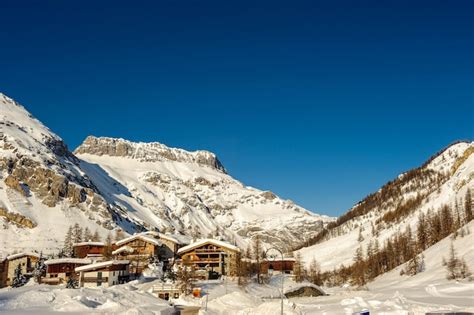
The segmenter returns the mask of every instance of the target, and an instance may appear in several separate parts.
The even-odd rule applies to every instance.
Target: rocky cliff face
[[[213,153],[205,151],[188,152],[181,149],[169,148],[159,143],[135,143],[120,139],[88,137],[74,152],[81,160],[80,166],[97,186],[104,198],[121,209],[124,214],[148,228],[157,228],[162,231],[174,231],[196,237],[221,237],[226,240],[234,242],[244,247],[252,237],[259,234],[264,242],[287,248],[289,244],[306,237],[320,230],[324,223],[331,219],[313,214],[287,200],[283,200],[271,192],[258,190],[244,186],[226,173],[222,165]],[[114,182],[111,186],[110,177]]]
[[[89,136],[85,140],[74,152],[76,154],[88,154],[101,156],[105,155],[113,157],[125,157],[135,159],[144,162],[160,162],[167,161],[187,163],[195,163],[202,166],[207,166],[225,173],[224,167],[213,153],[206,151],[200,151],[190,152],[176,148],[170,148],[158,142],[150,143],[136,143],[121,139],[102,137],[98,138],[93,136]]]
[[[0,254],[18,250],[37,248],[47,251],[56,250],[61,243],[67,228],[76,222],[93,231],[97,230],[104,236],[115,228],[131,232],[143,229],[155,229],[196,237],[211,236],[231,241],[243,246],[254,236],[259,234],[265,242],[284,247],[319,230],[329,218],[315,215],[287,200],[282,200],[272,193],[246,187],[228,175],[215,154],[207,151],[190,152],[156,143],[135,143],[122,139],[88,137],[72,154],[63,141],[12,99],[0,94]]]

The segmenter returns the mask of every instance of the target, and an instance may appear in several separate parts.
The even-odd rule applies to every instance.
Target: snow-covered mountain
[[[121,139],[88,137],[74,152],[81,161],[80,166],[97,186],[102,195],[110,203],[122,209],[123,216],[129,216],[148,228],[156,227],[163,231],[181,232],[195,237],[222,236],[229,240],[234,240],[243,247],[247,245],[245,240],[254,235],[259,234],[265,243],[286,246],[311,235],[320,230],[324,222],[330,221],[327,217],[315,215],[287,200],[283,200],[272,193],[245,186],[227,174],[223,166],[213,153],[206,151],[187,152],[181,149],[171,148],[159,143],[135,143]]]
[[[417,230],[418,218],[421,213],[437,213],[445,204],[453,209],[457,207],[462,218],[467,189],[474,191],[474,142],[459,142],[451,145],[431,158],[420,167],[402,174],[386,184],[376,192],[368,196],[335,221],[329,224],[326,229],[314,236],[309,242],[314,245],[304,247],[299,250],[304,260],[308,263],[314,258],[320,262],[322,270],[330,270],[343,264],[347,266],[352,263],[356,250],[360,247],[366,249],[369,243],[377,239],[380,244],[409,227],[415,236]]]
[[[48,252],[58,248],[68,227],[76,222],[104,236],[112,230],[121,229],[129,233],[143,229],[153,229],[195,237],[211,235],[235,242],[243,247],[253,235],[260,234],[264,242],[285,246],[319,231],[325,223],[333,219],[314,214],[269,192],[246,187],[226,173],[224,167],[213,153],[206,151],[189,152],[156,143],[134,143],[120,139],[88,137],[73,155],[62,140],[36,119],[23,107],[7,96],[0,94],[0,255],[10,253],[15,250],[42,249]]]

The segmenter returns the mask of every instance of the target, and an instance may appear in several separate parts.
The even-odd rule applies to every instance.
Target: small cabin
[[[100,262],[74,268],[76,272],[79,273],[79,286],[82,287],[92,288],[101,287],[108,287],[119,284],[125,283],[129,281],[129,261],[125,260],[112,260],[110,261]]]
[[[195,278],[210,279],[224,275],[235,276],[237,273],[237,260],[241,250],[235,246],[225,242],[211,239],[203,239],[181,248],[177,252],[180,257],[179,264],[183,267],[189,268],[193,271]]]
[[[65,284],[70,278],[78,280],[78,277],[75,271],[76,267],[87,265],[92,263],[92,259],[76,258],[60,258],[58,259],[53,259],[45,261],[46,269],[46,276],[42,278],[41,282],[43,283],[52,285]]]
[[[86,242],[74,243],[73,246],[74,257],[81,258],[85,258],[98,259],[103,257],[105,245],[103,242],[93,242],[90,241]]]
[[[6,257],[5,262],[5,266],[3,267],[4,271],[4,278],[5,286],[10,286],[12,283],[15,276],[15,271],[18,265],[22,266],[21,267],[22,275],[31,275],[34,269],[36,263],[40,257],[38,254],[32,253],[17,253],[19,254],[14,254]]]
[[[173,299],[177,299],[185,291],[182,291],[179,287],[174,284],[166,283],[160,283],[162,284],[154,285],[152,288],[152,294],[161,299],[168,300]]]
[[[270,260],[266,260],[262,261],[261,266],[261,272],[265,274],[270,273],[278,273],[292,274],[293,272],[294,265],[295,261],[295,259],[290,257],[285,257],[281,258],[277,258]]]

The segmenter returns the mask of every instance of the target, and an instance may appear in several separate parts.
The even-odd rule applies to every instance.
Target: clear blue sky
[[[339,215],[365,196],[403,171],[417,166],[438,150],[457,139],[472,139],[474,135],[473,89],[474,85],[474,1],[288,1],[284,2],[226,1],[59,1],[0,1],[0,91],[16,99],[66,141],[70,148],[75,148],[88,135],[121,137],[136,141],[156,141],[190,150],[207,149],[216,153],[231,174],[248,185],[271,190],[311,210],[331,215]]]

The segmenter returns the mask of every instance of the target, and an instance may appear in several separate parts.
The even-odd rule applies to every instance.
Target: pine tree
[[[441,239],[445,236],[449,235],[454,229],[454,222],[451,210],[448,205],[444,205],[441,209],[440,214],[441,218],[440,219],[441,224],[440,239]]]
[[[363,251],[362,246],[359,246],[359,247],[356,251],[354,258],[354,262],[352,270],[352,282],[354,285],[359,286],[365,285],[366,281],[365,272],[365,263],[363,255]]]
[[[73,243],[78,243],[82,242],[83,237],[82,229],[79,225],[78,223],[75,223],[73,227],[72,234]]]
[[[92,241],[93,237],[92,233],[91,232],[88,227],[85,227],[83,236],[83,240],[87,242]]]
[[[181,291],[186,293],[187,294],[191,293],[193,286],[192,276],[193,272],[187,268],[189,267],[184,266],[183,267],[179,269],[176,275],[177,280],[177,284]]]
[[[79,284],[77,280],[72,277],[69,277],[66,284],[66,288],[70,289],[74,289],[78,287]]]
[[[33,273],[33,277],[34,277],[36,282],[39,283],[40,283],[42,278],[46,275],[46,269],[45,260],[41,252],[38,260],[35,264],[34,270]]]
[[[309,269],[309,281],[314,284],[318,285],[322,285],[322,279],[320,267],[318,263],[314,257],[313,258],[311,261]]]
[[[72,257],[73,255],[73,228],[74,227],[70,226],[65,236],[63,248],[62,253],[65,257]]]
[[[261,237],[257,234],[254,240],[253,245],[253,254],[256,265],[257,281],[257,283],[261,283],[261,268],[260,263],[261,265],[262,251],[262,246],[260,238]]]
[[[246,285],[248,281],[248,274],[249,274],[248,270],[247,261],[242,259],[242,255],[238,254],[237,253],[236,262],[238,281],[238,285],[241,286]]]
[[[21,266],[22,265],[18,264],[14,272],[14,277],[11,286],[15,288],[23,286],[27,281],[25,277],[22,272]]]
[[[358,242],[360,242],[364,241],[364,238],[362,234],[362,228],[359,229]]]
[[[465,213],[465,223],[466,223],[470,222],[473,218],[472,205],[472,201],[471,192],[469,188],[468,188],[466,192],[465,199],[465,203],[464,207]]]
[[[93,235],[91,240],[94,242],[100,242],[101,240],[101,239],[97,230],[96,230]]]
[[[111,259],[112,257],[112,250],[113,252],[112,243],[112,238],[110,234],[111,233],[109,233],[106,238],[104,246],[104,250],[103,255],[106,259]]]
[[[446,268],[448,273],[447,275],[447,279],[449,280],[458,279],[462,279],[470,276],[472,274],[471,273],[466,263],[463,259],[458,258],[455,250],[452,242],[450,248],[450,253],[448,261],[446,263]]]
[[[299,252],[296,253],[295,260],[293,270],[294,280],[297,282],[302,282],[304,279],[304,264],[302,260],[301,253]]]

